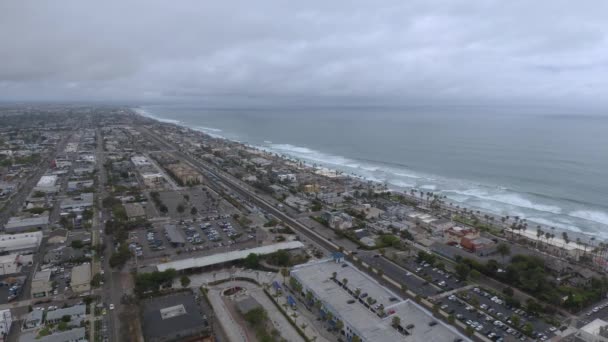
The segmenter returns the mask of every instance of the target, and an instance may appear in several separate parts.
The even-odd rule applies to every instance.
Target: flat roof
[[[33,279],[33,281],[50,281],[50,279],[52,271],[49,268],[48,270],[44,270],[35,272]]]
[[[48,214],[43,216],[29,217],[11,217],[5,226],[5,229],[17,228],[27,226],[44,225],[48,224],[49,220]]]
[[[72,268],[71,277],[71,282],[72,286],[77,285],[88,284],[91,280],[91,265],[89,264],[83,264]]]
[[[282,249],[287,250],[305,247],[303,243],[299,241],[289,241],[244,250],[234,251],[206,256],[173,261],[157,265],[157,269],[160,271],[164,271],[168,269],[182,270],[194,268],[199,268],[222,263],[243,259],[251,253],[263,255],[270,254]]]
[[[171,243],[176,243],[183,244],[185,243],[185,239],[178,231],[176,226],[174,225],[165,225],[164,228],[167,234],[168,238]]]
[[[36,187],[54,187],[58,177],[57,175],[43,175],[40,179],[36,185]]]
[[[154,298],[147,300],[140,304],[142,311],[143,332],[145,341],[161,341],[174,340],[178,337],[184,340],[186,336],[191,336],[205,330],[208,326],[201,310],[200,306],[196,303],[194,295],[190,292],[182,292]]]
[[[323,303],[324,307],[331,311],[356,333],[363,341],[372,342],[382,342],[405,341],[409,342],[426,341],[452,341],[459,337],[464,341],[470,341],[455,329],[434,318],[429,312],[416,303],[409,300],[404,300],[398,295],[381,285],[374,279],[359,270],[350,263],[336,262],[332,259],[327,259],[322,261],[305,264],[294,267],[290,274],[303,285],[304,290],[309,290]],[[397,314],[401,320],[401,326],[404,327],[410,324],[414,324],[414,328],[408,330],[405,334],[392,327],[392,318]],[[347,288],[353,293],[359,288],[362,295],[367,293],[366,297],[350,303],[355,297],[339,284],[344,278],[348,279]],[[379,317],[373,308],[381,303],[384,307],[385,317]],[[377,301],[368,308],[367,299],[371,297]],[[331,279],[333,272],[337,272],[336,280]],[[430,326],[431,321],[438,323]]]
[[[0,252],[7,251],[27,249],[37,249],[41,242],[43,237],[43,233],[39,231],[35,232],[32,232],[16,234],[0,234]]]
[[[595,319],[581,328],[579,329],[593,335],[599,335],[600,329],[600,328],[608,325],[608,322],[598,318]]]

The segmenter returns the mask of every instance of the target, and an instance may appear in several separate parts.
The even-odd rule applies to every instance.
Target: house
[[[325,212],[322,216],[327,222],[329,227],[333,229],[340,230],[344,230],[349,229],[353,227],[353,217],[343,212]]]
[[[6,338],[10,331],[12,324],[13,320],[10,309],[3,309],[5,310],[0,310],[0,335],[2,338]]]
[[[290,195],[284,201],[285,204],[299,211],[299,212],[303,212],[307,211],[310,204],[311,203],[307,200],[296,196]]]
[[[291,174],[290,173],[286,174],[278,174],[277,177],[280,182],[287,182],[292,183],[296,182],[297,179],[295,174]]]
[[[92,207],[94,203],[94,193],[82,193],[76,196],[65,198],[61,203],[61,208],[62,212],[81,212],[88,208]]]

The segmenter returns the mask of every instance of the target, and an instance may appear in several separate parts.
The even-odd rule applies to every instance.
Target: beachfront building
[[[363,342],[422,341],[471,341],[454,328],[434,318],[430,312],[411,300],[405,300],[381,285],[372,278],[360,271],[351,264],[344,262],[340,257],[296,266],[291,270],[291,287],[300,290],[298,294],[314,310],[318,307],[319,315],[340,332],[342,339],[351,342],[356,335]]]

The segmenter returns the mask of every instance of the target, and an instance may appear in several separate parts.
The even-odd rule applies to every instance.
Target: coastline
[[[172,119],[161,118],[141,108],[130,108],[134,113],[142,117],[156,121],[163,124],[168,124],[195,131],[209,136],[213,138],[240,144],[249,148],[279,156],[281,158],[287,161],[296,162],[300,162],[313,172],[321,171],[330,174],[340,174],[341,176],[350,177],[380,185],[387,185],[388,190],[404,194],[408,197],[411,197],[409,190],[413,189],[424,192],[431,192],[438,191],[437,195],[450,190],[441,190],[433,186],[414,187],[409,185],[399,186],[385,180],[358,174],[340,169],[327,166],[322,163],[314,163],[309,160],[302,159],[287,153],[281,153],[267,146],[261,146],[232,139],[218,133],[223,131],[221,129],[199,126],[192,126],[178,120]],[[550,232],[561,240],[563,231],[568,234],[571,246],[578,237],[583,243],[608,241],[608,231],[602,234],[594,234],[583,230],[575,226],[569,226],[568,228],[560,227],[553,222],[549,224],[542,219],[536,220],[533,218],[528,218],[516,212],[505,214],[511,217],[518,216],[527,220],[528,224],[527,236],[532,232],[536,233],[537,226],[540,225],[543,232]],[[481,216],[488,215],[495,218],[495,222],[499,222],[502,215],[488,210],[484,207],[468,205],[452,198],[447,199],[456,205],[480,213]],[[264,143],[272,143],[269,140]],[[604,224],[600,222],[596,223],[600,225]]]

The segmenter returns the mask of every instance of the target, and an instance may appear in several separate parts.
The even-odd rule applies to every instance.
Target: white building
[[[576,334],[577,340],[587,342],[608,342],[608,322],[600,319],[596,319],[581,328]]]
[[[4,234],[0,235],[0,253],[20,252],[25,253],[31,253],[37,251],[41,243],[43,236],[43,232],[29,232],[31,233],[13,234]]]
[[[135,166],[139,167],[143,166],[150,165],[150,163],[148,159],[144,156],[134,156],[130,158],[132,159],[131,160]]]
[[[5,338],[8,334],[10,330],[12,323],[12,316],[10,310],[11,309],[3,309],[5,310],[0,310],[0,335]]]
[[[23,265],[31,265],[33,262],[33,254],[27,255],[9,254],[7,255],[0,256],[0,276],[8,275],[18,273],[20,272]]]

